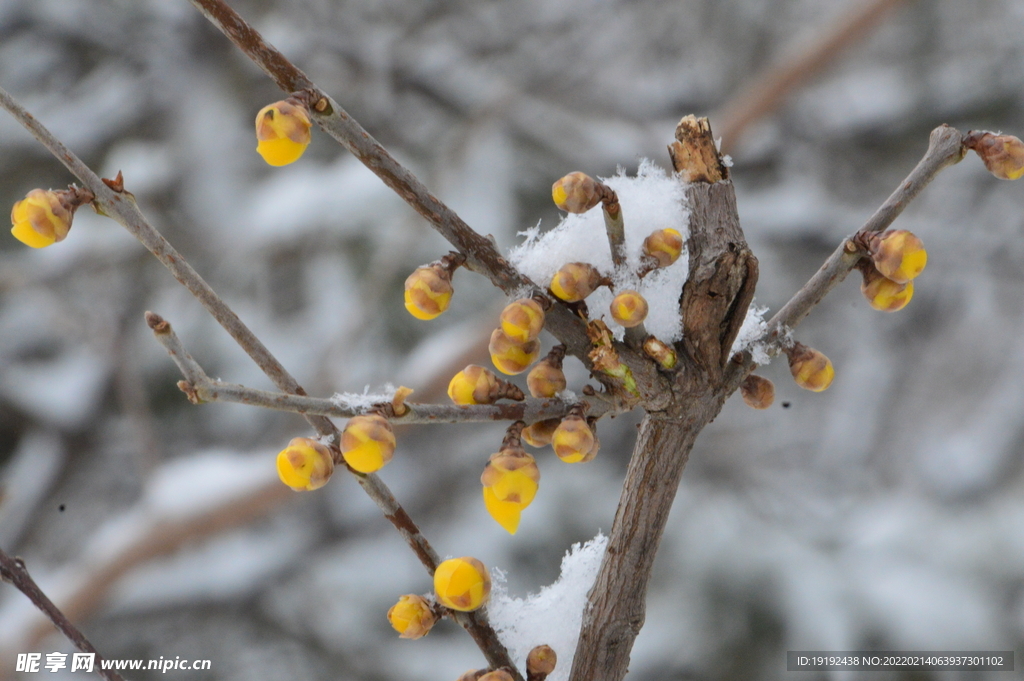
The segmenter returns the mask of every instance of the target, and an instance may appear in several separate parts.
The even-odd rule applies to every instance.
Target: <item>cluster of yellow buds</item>
[[[527,383],[530,394],[536,398],[550,398],[554,397],[566,389],[566,380],[562,367],[566,349],[565,345],[560,344],[553,347],[546,357],[534,366],[527,376]]]
[[[651,233],[643,242],[643,251],[644,255],[654,259],[658,267],[666,267],[674,263],[679,257],[682,251],[683,245],[682,235],[676,229],[666,228]]]
[[[921,240],[914,234],[906,230],[892,230],[877,234],[866,235],[865,240],[870,258],[879,272],[885,277],[897,283],[907,283],[921,274],[927,264],[927,253]]]
[[[448,388],[448,395],[455,404],[462,405],[478,405],[491,404],[500,399],[505,398],[520,401],[525,397],[522,392],[517,386],[497,378],[492,372],[485,368],[477,365],[469,365],[451,379]]]
[[[744,380],[740,387],[742,398],[747,405],[755,409],[761,410],[769,408],[774,402],[775,391],[774,384],[768,379],[750,373]]]
[[[12,235],[24,244],[33,248],[43,248],[65,239],[71,227],[74,213],[78,207],[93,200],[94,196],[90,191],[73,186],[66,190],[51,190],[33,189],[22,200],[15,203],[11,211]]]
[[[426,635],[437,621],[438,617],[431,604],[426,598],[418,595],[410,594],[400,596],[398,602],[387,611],[387,618],[392,627],[399,633],[400,638],[413,640],[418,639]]]
[[[523,450],[520,441],[520,434],[525,424],[520,420],[510,426],[500,451],[491,455],[480,478],[483,489],[483,498],[487,511],[505,530],[514,535],[519,525],[521,513],[534,499],[539,485],[540,473],[533,456]]]
[[[1010,180],[1016,180],[1024,176],[1024,142],[1012,135],[998,135],[990,132],[978,131],[971,131],[965,136],[964,143],[966,148],[973,149],[982,160],[988,170],[999,179]]]
[[[592,461],[600,449],[600,443],[587,419],[583,416],[583,409],[581,405],[576,405],[560,423],[553,433],[551,443],[556,455],[563,461],[567,463],[576,463]]]
[[[625,328],[631,328],[641,325],[648,315],[648,304],[645,298],[635,290],[623,290],[615,296],[610,307],[611,314],[614,320]]]
[[[434,263],[419,267],[406,279],[404,287],[404,300],[406,309],[412,316],[422,320],[433,320],[448,309],[453,294],[452,277],[454,270],[465,263],[465,256],[453,252]]]
[[[488,571],[482,562],[472,557],[463,557],[446,560],[439,564],[434,573],[434,588],[437,599],[444,606],[454,610],[467,612],[478,609],[484,605],[489,597],[491,589],[491,579]]]
[[[288,98],[271,104],[258,111],[255,124],[258,143],[257,151],[270,166],[283,166],[292,163],[300,158],[311,141],[311,119],[310,112],[305,103],[295,97]]]
[[[396,439],[389,421],[379,414],[374,413],[352,417],[345,426],[341,439],[341,452],[347,464],[355,471],[366,474],[379,470],[391,460],[396,446]]]
[[[565,302],[574,303],[582,301],[601,285],[603,281],[603,277],[597,269],[587,263],[573,262],[562,266],[554,275],[550,284],[550,290],[554,295]]]
[[[861,291],[873,309],[888,312],[893,312],[903,309],[912,299],[914,291],[914,281],[899,283],[888,278],[880,272],[870,260],[862,259],[858,265],[863,277]]]
[[[493,331],[489,343],[489,352],[494,366],[503,373],[510,375],[522,373],[536,361],[541,349],[538,337],[544,325],[545,317],[544,307],[538,298],[523,298],[514,301],[506,306],[500,316],[500,327]]]
[[[307,491],[317,489],[325,485],[332,475],[334,467],[333,457],[328,447],[310,438],[296,437],[291,440],[286,448],[279,453],[276,462],[278,474],[282,482],[296,491]]]
[[[795,381],[800,387],[816,392],[825,391],[831,384],[834,377],[834,369],[830,360],[822,352],[799,343],[795,343],[792,347],[785,350],[789,361],[791,373]]]

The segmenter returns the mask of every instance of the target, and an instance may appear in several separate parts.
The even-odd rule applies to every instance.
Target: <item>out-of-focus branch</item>
[[[865,223],[858,233],[880,232],[888,228],[907,206],[935,177],[941,170],[962,160],[966,152],[963,134],[948,125],[941,125],[931,132],[927,151],[917,165],[898,187]],[[758,342],[767,343],[770,354],[777,354],[781,347],[780,342],[788,331],[798,325],[819,302],[849,274],[864,254],[851,238],[846,238],[810,279],[769,321],[766,332]],[[748,352],[732,358],[727,383],[730,391],[735,390],[746,375],[756,367]]]
[[[109,681],[125,681],[116,671],[104,668],[103,659],[92,645],[86,638],[53,603],[34,581],[21,560],[17,558],[12,558],[0,549],[0,579],[10,582],[30,600],[80,651],[95,654],[94,670]]]
[[[860,0],[849,12],[830,25],[819,30],[819,35],[803,49],[777,62],[758,75],[729,100],[718,114],[712,117],[721,136],[723,152],[733,149],[747,127],[757,120],[775,110],[788,95],[828,65],[841,51],[866,35],[868,31],[880,22],[888,12],[905,0]]]

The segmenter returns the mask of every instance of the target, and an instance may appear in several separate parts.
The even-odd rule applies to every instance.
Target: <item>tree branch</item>
[[[95,654],[94,670],[109,681],[125,681],[116,671],[103,668],[103,659],[96,649],[53,603],[38,586],[28,572],[23,561],[18,558],[12,558],[0,549],[0,578],[11,583],[28,598],[39,610],[43,612],[62,633],[82,652]]]

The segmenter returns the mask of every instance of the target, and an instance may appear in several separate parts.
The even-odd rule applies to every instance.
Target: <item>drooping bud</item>
[[[14,237],[26,245],[35,248],[43,248],[65,239],[70,229],[75,210],[84,203],[92,201],[94,197],[90,191],[73,187],[67,190],[50,190],[34,189],[29,192],[24,199],[15,203],[11,211],[12,228],[11,232]]]
[[[439,264],[433,264],[418,268],[405,280],[405,307],[416,319],[431,320],[442,314],[449,306],[453,292],[450,270]]]
[[[653,359],[663,368],[667,370],[673,370],[677,365],[678,361],[678,357],[673,347],[667,344],[653,336],[648,336],[645,340],[642,347],[645,354]]]
[[[565,390],[567,385],[565,376],[562,370],[562,364],[566,347],[562,345],[555,345],[545,358],[538,363],[529,373],[527,377],[527,383],[530,394],[536,398],[550,398]]]
[[[972,149],[976,152],[990,172],[999,179],[1010,180],[1015,180],[1024,176],[1024,143],[1019,138],[1009,135],[998,135],[988,132],[971,131],[965,136],[964,143],[967,148]]]
[[[515,375],[523,372],[538,358],[540,351],[540,343],[537,339],[524,344],[518,344],[511,339],[500,329],[495,329],[492,333],[489,344],[489,351],[492,362],[499,371],[508,375]]]
[[[485,506],[490,515],[510,534],[515,534],[519,524],[521,512],[533,501],[539,485],[540,473],[533,456],[522,450],[519,438],[524,424],[520,421],[510,426],[501,451],[492,454],[481,476]]]
[[[631,328],[642,324],[648,313],[648,304],[645,298],[635,290],[624,290],[617,294],[611,303],[610,310],[613,319],[625,328]]]
[[[868,239],[869,253],[878,271],[887,278],[898,283],[905,283],[920,275],[927,263],[927,254],[920,239],[908,230],[891,230],[881,234],[871,235]]]
[[[561,178],[552,185],[552,197],[557,207],[571,213],[584,213],[598,204],[601,200],[604,193],[600,182],[582,172],[573,172]]]
[[[341,437],[341,450],[347,464],[359,473],[372,473],[380,469],[392,459],[396,444],[396,440],[391,426],[387,419],[377,413],[352,417],[347,423]]]
[[[774,384],[768,379],[750,373],[744,380],[740,387],[743,400],[749,406],[755,409],[761,410],[769,408],[773,404],[775,393]]]
[[[550,674],[554,671],[557,663],[557,656],[554,650],[548,645],[540,645],[533,648],[528,655],[526,665],[528,681],[542,681]]]
[[[578,404],[561,422],[554,432],[552,438],[552,445],[558,457],[566,463],[577,463],[587,461],[592,458],[591,451],[595,449],[597,440],[583,413]]]
[[[562,419],[554,418],[536,422],[526,427],[521,434],[523,441],[535,448],[540,448],[551,444],[553,435]]]
[[[914,287],[913,281],[898,283],[886,277],[870,262],[863,260],[864,265],[860,267],[863,278],[861,292],[874,309],[887,312],[893,312],[903,309],[913,297]]]
[[[514,679],[510,673],[503,669],[498,669],[486,673],[479,677],[477,681],[514,681]]]
[[[303,103],[293,96],[269,105],[260,110],[256,118],[256,134],[258,141],[257,151],[269,165],[276,166],[288,165],[302,156],[311,139],[311,121],[309,111]]]
[[[683,246],[683,240],[680,232],[674,229],[666,228],[651,233],[643,242],[643,254],[652,257],[657,261],[659,267],[666,267],[674,263],[680,256]]]
[[[589,296],[601,283],[602,276],[594,267],[586,263],[574,262],[565,265],[554,274],[550,286],[552,293],[560,299],[567,302],[579,302]]]
[[[465,612],[475,610],[484,605],[490,595],[491,585],[490,575],[483,563],[473,557],[462,557],[443,561],[436,569],[434,575],[434,585],[436,596],[441,604],[451,609]]]
[[[476,405],[491,404],[499,399],[506,398],[519,401],[525,398],[522,391],[516,386],[498,378],[490,371],[483,367],[476,365],[470,365],[455,375],[449,383],[448,394],[451,400],[457,405]]]
[[[531,298],[522,298],[511,303],[505,307],[500,317],[501,330],[513,341],[522,344],[537,339],[544,325],[545,315],[543,307],[535,300]]]
[[[398,602],[388,610],[387,617],[390,624],[399,634],[400,638],[414,640],[425,636],[436,622],[438,617],[428,601],[421,596],[412,594],[400,596]]]
[[[834,377],[834,368],[829,359],[821,352],[800,343],[795,343],[793,347],[786,350],[788,356],[791,372],[796,382],[800,387],[816,392],[821,392],[829,387]]]
[[[334,467],[332,454],[327,447],[311,438],[297,437],[291,440],[286,448],[278,454],[276,463],[277,471],[282,482],[296,491],[308,491],[317,489],[325,485],[332,475]]]

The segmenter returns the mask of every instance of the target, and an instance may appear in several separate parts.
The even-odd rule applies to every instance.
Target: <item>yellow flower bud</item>
[[[584,173],[580,172],[573,172],[561,178],[552,185],[552,196],[555,203],[559,208],[571,213],[584,213],[598,204],[601,200],[603,194],[600,183]]]
[[[405,307],[416,319],[431,320],[442,314],[449,306],[453,292],[450,272],[439,264],[435,264],[418,268],[405,280]]]
[[[503,373],[510,375],[522,373],[537,359],[540,353],[540,343],[536,339],[525,344],[519,344],[510,339],[501,329],[495,329],[492,333],[489,344],[489,351],[492,362],[497,369]]]
[[[880,274],[897,283],[905,283],[919,276],[927,264],[927,255],[922,242],[917,236],[906,230],[892,230],[879,235],[875,235],[869,240],[871,257]]]
[[[455,404],[464,405],[490,404],[495,401],[498,385],[498,378],[486,368],[475,365],[470,365],[453,377],[448,388],[448,395]]]
[[[616,295],[611,304],[610,309],[613,319],[624,327],[631,328],[642,324],[648,313],[648,304],[645,298],[636,291],[632,290],[624,290]]]
[[[341,438],[341,450],[347,464],[356,471],[362,473],[371,473],[380,469],[392,459],[396,441],[391,425],[386,418],[377,414],[353,416],[346,425]]]
[[[523,344],[536,339],[543,328],[545,316],[542,306],[535,300],[531,298],[524,298],[515,301],[506,306],[500,316],[501,329],[510,339],[517,343]]]
[[[554,358],[551,354],[536,365],[529,373],[527,377],[527,383],[530,394],[536,398],[550,398],[555,396],[566,389],[566,379],[561,367],[562,363],[561,358],[564,354],[564,346],[555,346],[561,349],[561,353]]]
[[[562,420],[555,418],[536,422],[523,429],[521,436],[523,441],[535,448],[539,448],[551,444],[554,431],[555,431]]]
[[[557,656],[554,650],[548,645],[540,645],[533,648],[528,655],[526,665],[528,677],[531,679],[537,679],[541,681],[547,676],[553,672],[557,663]]]
[[[276,463],[279,476],[282,482],[296,491],[314,490],[324,486],[332,475],[334,467],[333,458],[329,449],[315,440],[303,437],[292,438],[286,448],[278,454]]]
[[[398,602],[389,609],[387,615],[388,621],[403,639],[419,639],[427,634],[438,619],[429,602],[421,596],[410,594],[400,596]]]
[[[743,400],[749,406],[755,409],[761,410],[769,408],[773,404],[775,393],[774,384],[768,379],[753,374],[749,374],[740,386]]]
[[[880,311],[893,312],[903,309],[913,297],[914,287],[913,281],[898,283],[886,277],[871,264],[861,267],[863,278],[861,292],[873,308]]]
[[[276,166],[288,165],[302,156],[311,139],[311,121],[308,109],[295,98],[289,98],[266,106],[257,115],[255,124],[258,143],[257,151],[269,165]]]
[[[574,262],[565,265],[554,274],[550,286],[551,292],[560,299],[567,302],[579,302],[591,294],[601,283],[601,275],[594,267],[585,263]]]
[[[674,348],[653,336],[648,336],[645,340],[642,347],[646,355],[657,361],[661,367],[667,370],[671,370],[675,368],[678,362],[678,357]]]
[[[92,194],[81,190],[52,190],[32,189],[24,199],[15,203],[11,212],[12,228],[11,233],[16,239],[33,248],[43,248],[65,239],[70,229],[75,209],[85,201],[91,199]]]
[[[977,132],[971,131],[965,138],[964,142],[966,147],[974,150],[982,160],[989,171],[999,179],[1010,180],[1015,180],[1024,176],[1024,143],[1019,138],[1009,135],[998,135],[988,132]]]
[[[540,473],[533,456],[527,453],[519,447],[510,447],[492,455],[481,476],[484,503],[488,512],[505,530],[514,535],[517,530],[521,513],[534,499],[539,485]]]
[[[834,368],[829,359],[821,352],[797,342],[793,347],[786,351],[788,355],[791,372],[796,382],[800,387],[816,392],[821,392],[829,387],[834,377]]]
[[[585,419],[579,415],[570,414],[564,418],[554,432],[552,438],[552,445],[558,457],[566,463],[577,463],[591,460],[596,453],[597,440],[592,430]]]
[[[674,263],[680,256],[683,246],[683,240],[680,232],[674,229],[667,228],[653,232],[643,241],[643,251],[645,255],[655,258],[659,267],[666,267]]]
[[[462,557],[443,561],[436,569],[434,575],[434,587],[439,603],[451,609],[461,611],[473,611],[484,605],[490,595],[491,585],[490,575],[483,563],[473,557]]]

